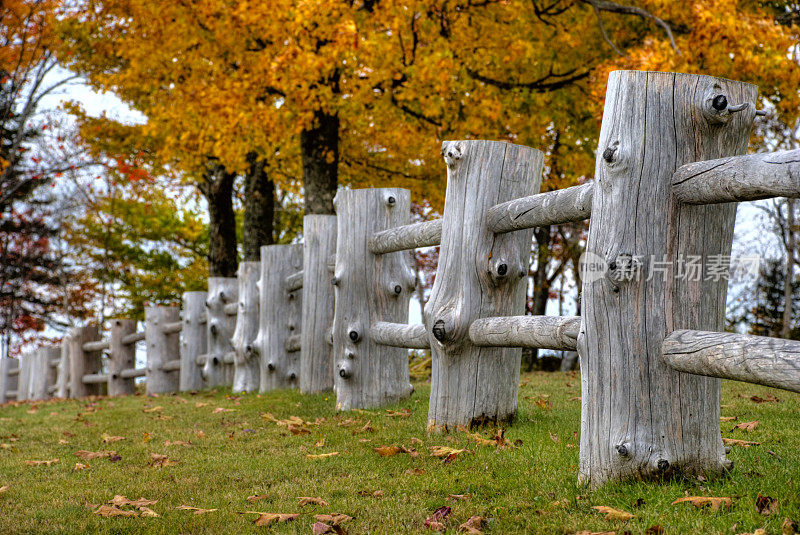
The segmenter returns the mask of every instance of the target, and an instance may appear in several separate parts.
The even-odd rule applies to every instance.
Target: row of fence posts
[[[703,474],[729,468],[719,429],[720,377],[800,391],[800,343],[722,332],[726,288],[724,281],[678,279],[673,271],[656,272],[647,260],[667,261],[674,271],[684,255],[697,255],[704,263],[711,255],[730,254],[736,202],[779,196],[800,197],[800,150],[743,156],[756,111],[756,87],[707,76],[618,70],[609,79],[594,182],[540,194],[543,154],[536,149],[493,141],[445,141],[441,151],[448,170],[444,217],[410,225],[410,193],[400,188],[341,190],[334,201],[337,216],[309,215],[304,218],[304,244],[263,246],[260,263],[243,262],[237,278],[209,278],[208,291],[185,293],[182,307],[147,307],[143,333],[129,320],[114,320],[106,339],[94,325],[74,329],[59,348],[44,348],[25,358],[0,362],[0,400],[97,395],[104,384],[111,395],[132,393],[134,377],[145,376],[147,394],[230,385],[238,392],[296,387],[307,393],[336,389],[337,409],[368,409],[397,401],[411,394],[407,349],[430,349],[433,357],[428,430],[448,430],[473,424],[506,422],[516,414],[521,347],[578,351],[582,363],[580,479],[594,487],[610,479],[658,476],[676,472]],[[586,252],[592,269],[582,276],[581,317],[523,316],[532,228],[586,220],[591,215]],[[408,325],[408,302],[416,283],[408,250],[441,245],[436,278],[420,325]],[[136,342],[146,342],[147,368],[134,368]]]

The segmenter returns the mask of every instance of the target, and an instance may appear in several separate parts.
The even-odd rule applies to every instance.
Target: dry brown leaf
[[[74,451],[74,455],[86,461],[91,460],[98,458],[102,458],[109,457],[116,455],[117,451],[105,451],[95,452],[84,450],[79,450],[75,452]]]
[[[387,416],[392,417],[408,418],[412,413],[411,409],[404,408],[399,411],[396,411],[388,409],[386,410]]]
[[[126,497],[122,495],[115,495],[108,503],[115,506],[120,507],[126,506],[128,505],[136,507],[142,507],[156,504],[159,500],[149,500],[141,497],[137,500],[131,500]]]
[[[253,503],[260,500],[264,499],[268,496],[265,494],[261,494],[263,495],[252,495],[247,497],[246,499],[249,503]]]
[[[310,434],[310,430],[307,428],[300,425],[293,424],[292,422],[287,425],[287,429],[294,435],[301,435]]]
[[[144,409],[143,410],[144,413],[157,413],[163,411],[163,407],[159,406],[155,406],[155,407]]]
[[[743,422],[736,425],[732,428],[732,430],[736,429],[740,429],[746,431],[752,431],[758,426],[759,422],[760,421],[754,421],[750,422]]]
[[[196,408],[201,408],[208,405],[208,403],[206,402],[196,402],[195,405]]]
[[[181,461],[169,459],[167,455],[163,455],[154,453],[151,453],[151,459],[150,466],[159,468],[168,466],[177,465]]]
[[[575,533],[574,535],[615,535],[616,532],[612,531],[596,532],[592,532],[587,530],[583,530]]]
[[[329,452],[331,453],[319,454],[307,454],[306,457],[310,459],[319,459],[326,458],[339,455],[339,452]]]
[[[471,493],[466,493],[468,494],[448,494],[448,496],[445,500],[466,500],[470,498],[471,497]]]
[[[144,506],[142,506],[138,508],[140,513],[140,516],[145,517],[160,517],[160,515],[156,513],[156,512],[149,508]]]
[[[227,412],[233,412],[234,410],[235,409],[231,409],[222,407],[216,407],[212,412],[212,414],[217,414]]]
[[[409,440],[414,444],[422,445],[424,444],[422,440],[415,437],[413,437]]]
[[[409,451],[403,446],[390,445],[389,446],[374,447],[373,450],[383,457],[393,456],[399,453],[409,453]]]
[[[104,433],[101,435],[101,439],[104,443],[108,444],[114,442],[125,440],[125,437],[119,436],[113,436],[106,434],[108,433]]]
[[[644,535],[663,535],[667,532],[666,531],[662,526],[656,524],[656,525],[651,526],[645,530]]]
[[[775,402],[779,402],[780,400],[770,394],[766,394],[764,398],[754,395],[750,397],[750,400],[755,403]]]
[[[298,497],[298,505],[302,507],[308,505],[318,505],[324,507],[328,506],[330,504],[321,498],[317,497]]]
[[[353,518],[345,514],[335,513],[329,514],[320,514],[314,515],[314,519],[320,522],[324,522],[333,526],[337,526],[352,519]]]
[[[58,443],[61,445],[68,445],[69,443],[70,442],[64,439],[59,439]],[[5,444],[0,444],[0,447],[5,446]]]
[[[678,499],[671,503],[673,505],[681,503],[688,502],[698,508],[709,506],[711,511],[716,511],[725,506],[730,506],[732,502],[730,497],[712,497],[691,496]]]
[[[790,520],[789,518],[785,518],[782,527],[782,535],[795,535],[798,531],[798,522]]]
[[[595,506],[592,508],[596,510],[600,513],[605,515],[605,519],[611,521],[611,520],[626,521],[636,516],[623,510],[618,509],[606,506]]]
[[[78,471],[88,469],[91,467],[87,464],[79,463],[75,463],[73,470],[74,471]]]
[[[421,475],[425,473],[425,470],[420,468],[409,468],[411,469],[407,469],[405,473],[409,475]]]
[[[723,443],[732,445],[736,445],[741,446],[746,448],[752,445],[760,445],[762,442],[748,441],[744,440],[727,438],[723,438]]]
[[[480,516],[476,515],[471,517],[465,522],[458,527],[458,531],[470,535],[482,535],[483,531],[482,530],[485,524],[485,520]]]
[[[734,416],[730,417],[720,417],[720,421],[722,422],[726,422],[735,421],[739,418],[737,416]]]
[[[193,511],[193,514],[200,515],[216,511],[218,510],[217,508],[209,509],[201,508],[190,506],[185,505],[181,505],[174,508],[178,510],[182,510]]]
[[[58,463],[60,459],[52,459],[50,460],[25,460],[24,463],[29,466],[49,466]]]
[[[191,442],[178,440],[179,441],[172,441],[168,440],[163,442],[164,446],[185,446],[187,447],[192,446]]]
[[[94,511],[94,513],[104,517],[115,517],[119,516],[128,517],[134,517],[139,516],[139,512],[132,510],[124,510],[119,508],[115,506],[104,505],[100,505],[98,509]]]
[[[322,447],[325,445],[326,439],[323,437],[321,440],[317,441],[314,445],[314,447],[318,447],[316,448]]]
[[[10,487],[11,486],[5,485],[1,486],[0,487],[0,494],[2,494],[8,491]]]
[[[755,506],[757,511],[764,516],[768,516],[773,513],[777,512],[778,506],[778,500],[774,498],[768,496],[764,496],[759,493],[755,502]]]
[[[463,449],[456,449],[444,446],[434,446],[430,448],[431,452],[431,456],[442,458],[445,463],[450,462],[458,456],[468,450]]]
[[[270,513],[250,511],[245,511],[245,514],[255,514],[259,515],[254,521],[255,526],[265,527],[274,522],[282,522],[294,520],[300,516],[299,514],[292,514]]]
[[[323,535],[327,534],[344,535],[345,531],[341,527],[335,526],[331,526],[322,522],[317,521],[313,524],[312,529],[312,535]]]

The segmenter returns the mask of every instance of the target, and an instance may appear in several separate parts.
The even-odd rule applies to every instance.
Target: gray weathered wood
[[[487,213],[488,226],[491,231],[497,233],[502,233],[518,230],[581,221],[590,217],[594,186],[593,181],[578,186],[542,193],[505,202],[490,208]]]
[[[83,350],[87,352],[103,351],[110,348],[110,339],[102,339],[100,340],[84,343]]]
[[[123,344],[124,337],[136,332],[137,326],[136,320],[118,318],[111,321],[109,360],[108,368],[109,372],[108,392],[109,396],[130,395],[135,393],[135,384],[132,379],[120,377],[121,372],[126,369],[135,368],[135,361],[136,349],[134,344]]]
[[[50,386],[56,383],[56,369],[51,364],[51,360],[56,360],[60,353],[59,347],[55,346],[39,347],[33,355],[34,359],[33,364],[30,399],[37,400],[42,400],[50,398]]]
[[[12,371],[19,370],[19,359],[5,358],[0,358],[0,403],[4,403],[12,400],[11,392],[18,392],[18,378],[19,374],[13,374]],[[16,393],[12,398],[16,400]]]
[[[182,321],[175,321],[177,322],[168,323],[162,326],[162,332],[165,334],[173,334],[182,332],[183,325]]]
[[[107,385],[109,378],[109,374],[103,373],[96,373],[92,374],[84,374],[81,380],[83,384],[88,385]]]
[[[197,356],[207,352],[207,338],[205,322],[200,320],[205,314],[205,305],[207,297],[207,292],[203,291],[184,292],[182,299],[182,308],[181,315],[183,326],[181,331],[180,354],[181,364],[179,382],[179,391],[186,391],[199,390],[205,386],[201,374],[202,368],[196,364]]]
[[[732,157],[686,164],[679,168],[672,177],[673,192],[677,200],[689,204],[707,204],[764,199],[772,197],[800,197],[800,149]]]
[[[370,326],[370,335],[373,341],[377,344],[388,346],[412,349],[430,349],[430,343],[426,329],[424,324],[403,324],[379,321],[374,323]]]
[[[18,401],[24,401],[29,399],[30,384],[31,380],[32,355],[28,351],[19,356],[19,369],[16,399]]]
[[[580,317],[536,316],[516,316],[514,317],[502,317],[484,318],[476,320],[469,326],[469,337],[472,343],[477,346],[490,347],[523,347],[558,350],[575,350],[580,326]]]
[[[225,305],[224,308],[224,312],[225,314],[230,316],[234,316],[238,314],[238,304],[239,303],[235,302],[234,303],[230,303]]]
[[[598,149],[593,203],[584,265],[600,268],[584,270],[582,298],[582,326],[578,339],[582,384],[582,411],[579,480],[595,488],[609,480],[656,477],[673,473],[704,474],[716,472],[727,467],[719,426],[720,380],[678,373],[665,364],[660,348],[666,333],[675,328],[721,330],[726,299],[726,280],[706,281],[703,276],[681,278],[676,269],[696,254],[701,265],[714,255],[730,254],[736,205],[690,206],[677,203],[672,198],[673,171],[685,163],[745,153],[754,114],[755,86],[711,77],[670,73],[617,71],[610,74]],[[730,104],[750,103],[746,110],[734,113],[712,107],[716,96],[725,95]],[[659,266],[666,260],[666,274]]]
[[[293,335],[286,338],[284,346],[285,351],[289,353],[297,352],[301,350],[301,335]]]
[[[374,233],[368,239],[368,249],[374,254],[385,254],[410,249],[440,245],[442,233],[442,218],[433,220],[399,226]]]
[[[376,344],[370,334],[370,326],[376,322],[407,323],[409,298],[415,287],[415,274],[409,265],[407,253],[398,252],[376,255],[369,250],[368,239],[378,231],[403,225],[410,220],[410,191],[397,188],[377,189],[343,189],[337,193],[334,203],[337,215],[336,264],[334,273],[335,307],[333,326],[333,347],[336,373],[334,379],[338,410],[344,410],[372,408],[399,401],[414,391],[409,382],[408,353],[405,349]]]
[[[69,374],[70,370],[69,351],[69,333],[62,340],[60,344],[60,360],[57,373],[57,386],[54,397],[63,399],[69,397],[70,389],[70,383]]]
[[[291,244],[289,245],[273,245],[261,247],[259,331],[254,345],[258,352],[261,366],[260,391],[264,392],[277,389],[297,387],[300,367],[300,352],[290,351],[286,344],[290,339],[299,341],[301,329],[302,297],[302,276],[298,284],[296,275],[303,272],[303,244]]]
[[[800,341],[730,333],[684,330],[671,332],[666,338],[661,346],[666,363],[677,371],[698,375],[734,380],[800,392]]]
[[[433,363],[428,422],[428,430],[451,430],[463,425],[504,422],[513,418],[516,411],[521,352],[520,348],[487,348],[474,346],[468,338],[469,326],[478,318],[524,314],[526,279],[532,231],[526,230],[496,236],[488,230],[487,210],[505,201],[534,194],[540,187],[543,156],[540,151],[527,147],[492,141],[455,141],[443,143],[442,151],[447,167],[447,184],[440,254],[437,274],[424,315],[431,345]]]
[[[236,278],[210,277],[208,281],[208,294],[206,302],[207,326],[207,356],[201,373],[207,387],[232,384],[232,366],[224,363],[224,356],[233,350],[231,339],[233,332],[235,319],[225,313],[225,307],[229,304],[236,304],[238,300],[238,282]]]
[[[301,289],[303,286],[303,279],[304,275],[302,269],[289,275],[285,278],[284,285],[286,292],[292,292]]]
[[[145,331],[140,332],[136,332],[128,335],[123,338],[122,341],[123,344],[134,344],[140,341],[145,341]]]
[[[146,368],[131,368],[120,371],[120,377],[126,379],[131,379],[139,377],[144,377],[148,374]]]
[[[301,346],[300,359],[300,388],[303,393],[314,393],[333,389],[334,368],[332,348],[328,342],[334,314],[334,292],[331,283],[331,275],[327,267],[327,260],[336,252],[336,215],[306,215],[304,219],[303,290]]]
[[[82,381],[84,375],[89,374],[99,373],[101,369],[101,359],[102,353],[98,351],[86,352],[83,348],[85,343],[98,340],[100,336],[99,325],[91,324],[86,326],[73,329],[68,340],[69,344],[69,361],[70,397],[77,398],[93,395],[98,395],[102,393],[101,384],[87,384]]]
[[[181,363],[181,358],[171,360],[167,361],[161,364],[160,369],[165,372],[172,371],[180,371]]]
[[[163,364],[174,359],[178,359],[180,354],[179,335],[174,333],[168,334],[164,332],[163,325],[177,321],[180,317],[180,311],[177,307],[157,305],[145,307],[145,323],[147,371],[145,388],[146,386],[146,395],[174,392],[178,390],[179,384],[179,373],[163,369]]]
[[[257,283],[260,275],[260,261],[244,261],[239,264],[237,276],[238,282],[238,311],[232,341],[235,351],[233,384],[232,388],[234,392],[253,392],[258,390],[260,385],[260,360],[255,349],[255,340],[258,333],[259,319],[259,292]]]

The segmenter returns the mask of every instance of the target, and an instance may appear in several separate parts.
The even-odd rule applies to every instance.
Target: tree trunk
[[[794,199],[786,199],[787,213],[787,238],[785,243],[786,249],[786,272],[784,284],[784,305],[782,327],[780,335],[783,338],[789,338],[791,331],[791,327],[793,312],[793,284],[794,268],[795,250],[796,246],[795,241],[795,236]]]
[[[244,261],[260,262],[260,247],[274,243],[274,231],[275,183],[269,179],[264,161],[257,161],[255,155],[250,154],[248,158],[250,166],[245,176],[244,193],[243,247]]]
[[[301,136],[301,150],[305,197],[305,214],[334,214],[333,201],[336,193],[338,182],[339,136],[339,117],[320,111],[316,111],[313,126],[302,131]]]
[[[666,335],[676,329],[723,330],[727,279],[705,280],[704,274],[681,273],[691,262],[705,267],[716,257],[730,254],[736,208],[735,203],[693,207],[676,202],[672,195],[672,177],[676,169],[685,163],[745,153],[755,110],[756,87],[750,85],[711,77],[671,73],[618,71],[610,74],[597,155],[596,182],[586,251],[592,265],[584,266],[582,324],[578,340],[582,374],[582,411],[579,480],[595,488],[609,480],[658,477],[673,473],[702,474],[717,472],[731,465],[724,453],[719,424],[720,380],[676,372],[664,362],[661,345]],[[731,114],[726,104],[750,103],[746,109]]]
[[[214,165],[207,173],[205,182],[200,184],[200,189],[208,202],[209,224],[209,277],[235,277],[238,266],[236,232],[236,224],[232,198],[235,174],[227,172],[222,166]]]

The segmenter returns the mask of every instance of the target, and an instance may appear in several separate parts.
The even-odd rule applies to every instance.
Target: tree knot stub
[[[604,150],[602,157],[608,163],[612,163],[617,147],[609,147]]]
[[[668,460],[662,458],[658,460],[656,466],[659,471],[660,472],[664,473],[665,472],[670,468],[670,464]]]
[[[624,444],[620,444],[615,447],[617,451],[620,456],[624,457],[628,456],[629,452],[627,446]]]
[[[356,342],[360,340],[360,335],[358,331],[354,329],[350,330],[348,335],[351,341]]]
[[[445,341],[446,337],[445,324],[444,320],[439,319],[435,322],[432,328],[432,333],[435,339],[442,343]]]
[[[728,105],[728,101],[726,95],[718,95],[713,98],[712,102],[712,106],[715,110],[719,111],[723,111],[727,109]]]
[[[402,291],[402,286],[399,284],[395,284],[393,290],[396,295],[399,295]]]
[[[396,198],[392,195],[388,195],[386,198],[386,202],[385,200],[387,206],[391,207],[395,206],[396,202]]]
[[[275,366],[273,362],[269,362],[267,365],[267,369],[271,372],[275,370]]]
[[[452,168],[463,155],[463,150],[460,143],[456,142],[444,142],[443,144],[441,153],[447,166]]]
[[[499,264],[497,268],[497,274],[500,276],[505,276],[508,272],[508,268],[507,264],[502,263],[504,264]]]

